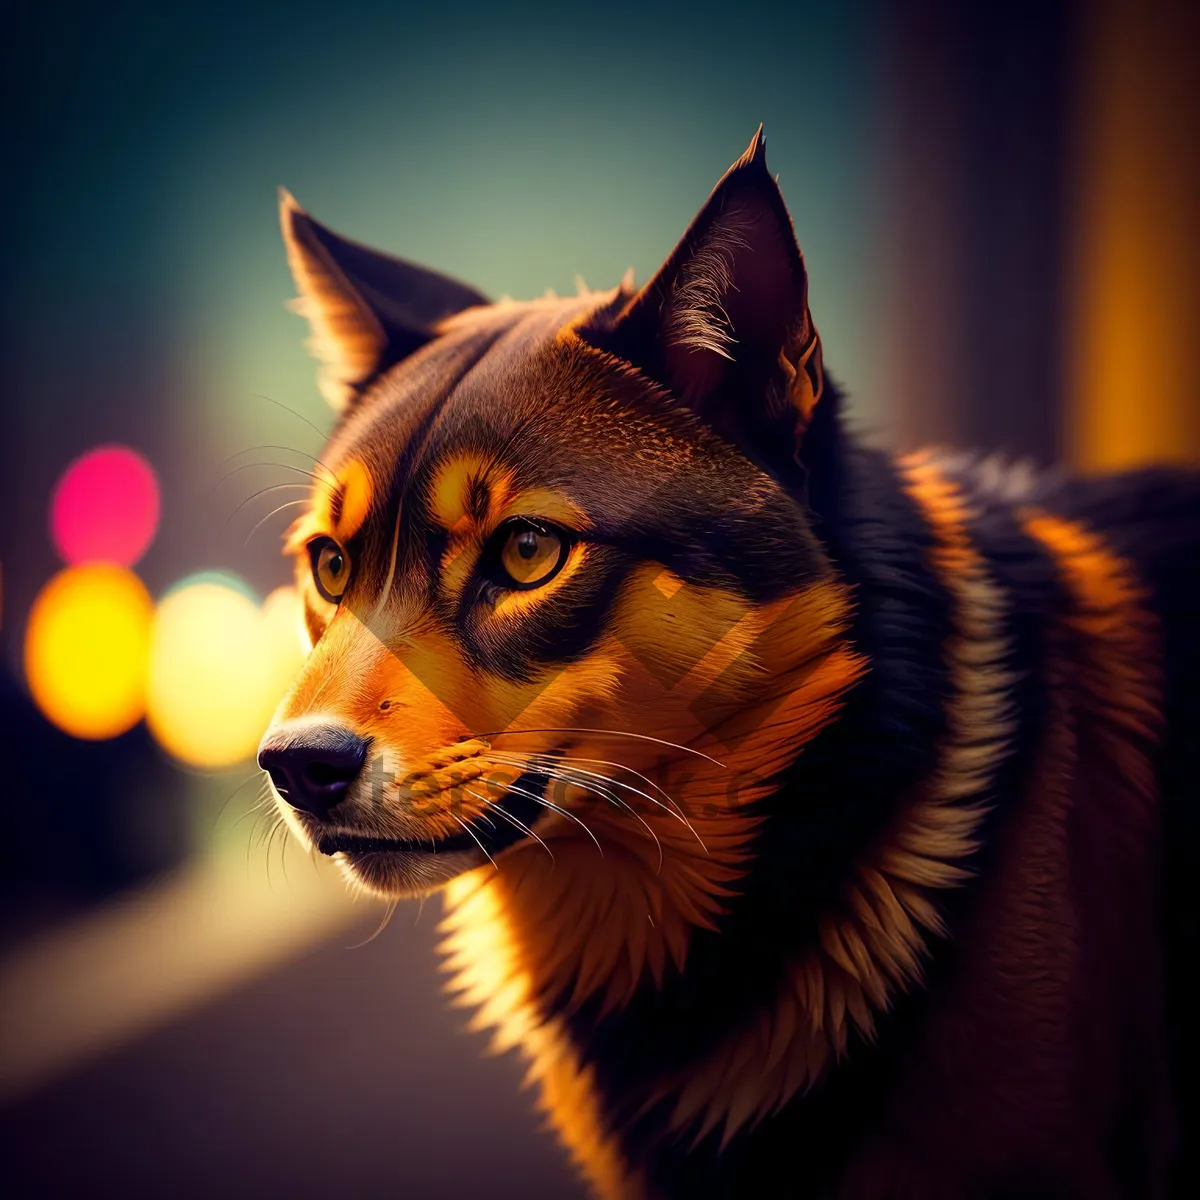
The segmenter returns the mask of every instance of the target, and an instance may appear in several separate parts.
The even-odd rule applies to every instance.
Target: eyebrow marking
[[[476,452],[470,451],[449,456],[438,467],[430,487],[428,507],[431,520],[447,533],[447,541],[438,566],[442,579],[452,593],[460,592],[476,562],[480,547],[498,523],[498,514],[512,493],[514,478],[511,470]]]
[[[486,516],[489,509],[491,498],[491,491],[487,479],[477,477],[470,482],[468,490],[467,509],[470,516],[477,522],[482,521]]]
[[[283,553],[289,555],[298,555],[307,543],[322,527],[315,513],[311,510],[304,513],[293,522],[285,532],[283,540]]]
[[[454,524],[446,531],[448,536],[438,564],[438,570],[443,590],[456,599],[460,597],[469,577],[479,560],[485,543],[505,520],[517,516],[540,518],[580,531],[585,530],[590,524],[584,514],[566,495],[549,488],[531,488],[516,492],[512,490],[512,473],[491,463],[485,469],[485,478],[457,475],[457,481],[440,472],[436,482],[449,486],[456,481],[464,486],[462,510]],[[522,608],[522,602],[504,598],[495,611],[502,614]],[[472,511],[471,502],[478,502],[481,492],[486,498],[486,512]],[[443,510],[443,516],[449,516],[455,510],[448,504]],[[560,582],[565,582],[566,567],[564,563],[564,571],[560,573]],[[537,600],[527,600],[524,607],[531,607]],[[456,471],[460,460],[454,460]]]
[[[369,473],[358,459],[351,459],[338,470],[339,500],[331,506],[330,516],[335,536],[344,546],[361,528],[369,511],[373,495],[373,486]]]
[[[505,505],[512,491],[514,481],[511,470],[485,458],[476,452],[464,452],[449,457],[439,465],[430,488],[429,515],[453,537],[460,535],[470,526],[480,527],[487,523],[491,514]]]
[[[472,486],[484,469],[484,462],[480,456],[473,454],[461,454],[446,459],[439,465],[430,487],[430,515],[443,529],[452,534],[461,526],[468,514]]]
[[[344,546],[360,530],[369,512],[373,495],[372,481],[365,467],[357,460],[350,460],[335,473],[331,471],[334,481],[324,490],[314,492],[309,499],[310,507],[285,531],[283,547],[285,554],[299,554],[314,536],[329,533]]]
[[[539,487],[526,489],[507,496],[504,502],[493,505],[496,523],[513,516],[541,517],[579,531],[589,528],[591,523],[584,512],[566,495],[557,490]]]

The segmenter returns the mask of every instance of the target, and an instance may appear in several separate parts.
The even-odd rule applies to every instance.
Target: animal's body
[[[288,252],[341,415],[306,513],[289,534],[315,646],[261,748],[289,822],[357,882],[392,897],[444,888],[454,989],[529,1062],[545,1108],[594,1190],[605,1196],[921,1198],[1182,1196],[1195,1176],[1197,769],[1200,764],[1200,480],[1164,469],[1088,483],[1035,477],[944,454],[899,458],[858,444],[823,368],[802,259],[757,136],[650,284],[566,299],[491,305],[469,288],[341,240],[284,199]]]

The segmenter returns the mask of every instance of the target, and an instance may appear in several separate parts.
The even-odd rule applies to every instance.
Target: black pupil
[[[519,534],[517,540],[517,550],[521,557],[527,560],[531,559],[536,555],[538,548],[538,541],[537,534],[530,529]]]
[[[332,575],[336,577],[341,572],[343,564],[342,554],[336,551],[332,553],[327,561],[327,566]]]

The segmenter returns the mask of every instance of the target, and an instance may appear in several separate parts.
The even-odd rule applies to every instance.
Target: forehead
[[[775,484],[646,380],[582,342],[571,327],[597,303],[595,298],[495,307],[446,324],[442,336],[393,370],[336,432],[325,458],[342,484],[332,521],[353,534],[371,514],[392,511],[402,495],[416,499],[427,520],[447,528],[473,505],[495,504],[497,490],[511,497],[530,490],[556,493],[574,503],[590,524],[626,525],[651,506],[660,520],[664,507],[693,506],[704,498],[738,508],[768,501],[776,492]]]

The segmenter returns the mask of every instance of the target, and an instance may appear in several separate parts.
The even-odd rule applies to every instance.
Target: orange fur
[[[1030,509],[1021,513],[1023,528],[1049,550],[1058,565],[1067,601],[1048,624],[1043,674],[1048,705],[1029,786],[997,838],[995,867],[980,884],[980,900],[962,934],[963,960],[950,985],[932,1000],[928,1027],[914,1049],[889,1110],[852,1162],[842,1188],[847,1200],[870,1200],[882,1194],[979,1195],[1015,1163],[1037,1163],[1045,1194],[1116,1195],[1110,1154],[1114,1131],[1146,1130],[1146,1162],[1136,1195],[1161,1196],[1169,1147],[1168,1077],[1160,1035],[1160,947],[1152,932],[1157,922],[1155,739],[1161,720],[1162,651],[1156,622],[1145,607],[1146,595],[1131,566],[1082,525]]]
[[[583,532],[589,524],[584,513],[563,493],[541,488],[516,491],[512,473],[478,454],[461,454],[442,462],[430,487],[430,514],[449,535],[440,565],[443,588],[457,598],[469,578],[489,537],[504,520],[521,515],[535,516]],[[567,563],[554,581],[536,593],[513,592],[503,597],[495,609],[500,613],[537,605],[557,587],[561,587],[580,564],[584,547],[575,545],[572,562]]]
[[[948,708],[951,724],[937,774],[899,819],[883,842],[864,859],[843,892],[841,905],[820,920],[817,941],[793,963],[778,995],[750,1022],[717,1047],[703,1066],[678,1080],[666,1081],[651,1100],[676,1097],[670,1126],[678,1131],[693,1129],[697,1141],[720,1123],[725,1141],[744,1125],[764,1119],[796,1094],[813,1086],[844,1051],[852,1028],[869,1039],[875,1031],[875,1014],[888,1008],[894,995],[920,981],[927,935],[944,932],[930,892],[962,883],[968,873],[958,864],[973,852],[984,811],[979,805],[958,803],[984,786],[1004,751],[1013,730],[999,628],[1000,598],[968,536],[960,496],[931,466],[916,458],[907,464],[908,485],[937,535],[933,566],[957,600],[953,632],[945,648],[958,695]]]
[[[1104,540],[1081,525],[1030,509],[1021,514],[1027,533],[1041,541],[1057,560],[1065,583],[1076,605],[1071,623],[1092,649],[1081,665],[1087,707],[1100,722],[1101,744],[1112,765],[1146,797],[1154,793],[1153,765],[1144,752],[1146,739],[1155,736],[1160,720],[1158,675],[1152,665],[1159,660],[1157,621],[1147,607],[1148,596],[1131,567],[1105,545]]]
[[[637,1200],[641,1193],[635,1177],[624,1163],[599,1109],[591,1071],[582,1066],[559,1022],[540,1020],[532,1003],[530,975],[518,956],[511,915],[505,910],[501,893],[477,879],[461,878],[448,885],[448,914],[439,929],[445,934],[443,969],[453,973],[449,987],[459,1005],[476,1009],[471,1028],[493,1028],[492,1048],[497,1053],[519,1046],[529,1063],[526,1082],[539,1088],[539,1108],[548,1115],[577,1166],[603,1195]]]
[[[667,754],[651,744],[631,763],[628,743],[580,738],[572,748],[599,762],[619,754],[625,763],[661,781],[659,805],[626,793],[639,818],[605,805],[576,806],[603,847],[603,858],[584,832],[567,821],[546,822],[545,847],[523,842],[507,853],[496,873],[485,868],[451,882],[446,891],[449,966],[454,973],[451,988],[479,1008],[478,1023],[495,1027],[498,1046],[522,1045],[562,1135],[578,1157],[590,1158],[596,1135],[576,1128],[577,1108],[553,1104],[550,1073],[562,1050],[541,1016],[551,998],[565,993],[576,1004],[601,991],[605,1011],[625,1003],[646,972],[660,980],[668,962],[684,965],[691,928],[711,925],[749,864],[748,852],[758,824],[753,806],[770,788],[766,781],[835,715],[841,698],[865,667],[843,642],[849,602],[843,588],[823,582],[796,596],[759,610],[711,589],[683,588],[681,631],[709,613],[708,629],[677,646],[684,663],[668,686],[640,661],[653,636],[636,604],[618,610],[610,640],[623,664],[620,687],[631,728],[653,729],[657,735],[711,753],[711,758]],[[722,721],[707,729],[695,715],[695,697],[720,692]],[[632,596],[659,573],[646,567],[646,578],[631,584]]]
[[[841,1131],[809,1151],[815,1176],[850,1198],[984,1194],[1026,1185],[1109,1195],[1111,1134],[1143,1100],[1149,1124],[1160,1120],[1155,915],[1155,750],[1162,686],[1158,632],[1132,568],[1083,526],[1030,509],[1017,516],[1059,567],[1061,590],[1014,569],[1015,597],[1039,597],[1006,643],[1008,599],[976,544],[964,496],[929,456],[876,464],[886,488],[843,522],[819,498],[855,474],[823,473],[822,455],[841,448],[836,389],[826,383],[803,260],[764,158],[761,129],[647,287],[491,306],[473,289],[341,240],[283,199],[284,235],[331,399],[345,407],[308,515],[289,531],[314,647],[265,744],[287,820],[363,885],[395,897],[445,886],[444,954],[450,989],[500,1049],[520,1048],[547,1114],[579,1166],[605,1197],[649,1197],[648,1176],[707,1177],[734,1195],[788,1162],[780,1135],[745,1140],[728,1156],[677,1163],[689,1140],[726,1143],[819,1085],[856,1043],[872,1040],[901,996],[921,986],[936,939],[962,934],[952,967],[920,1005],[920,1023],[891,1022],[906,1049],[881,1075],[844,1075],[869,1107],[847,1167]],[[769,854],[780,805],[802,823],[811,794],[779,777],[837,716],[869,665],[849,640],[854,598],[831,566],[883,548],[890,577],[870,600],[863,628],[908,639],[914,657],[861,696],[864,704],[920,707],[911,756],[862,739],[883,788],[887,765],[933,764],[916,785],[892,781],[868,837],[854,808],[826,845],[862,844],[822,911],[793,922],[775,964],[776,994],[756,994],[742,1021],[653,1071],[654,1045],[634,1070],[591,1057],[642,1010],[642,989],[703,988],[712,968],[700,930],[736,937],[762,895],[769,913],[793,831]],[[540,518],[583,534],[534,588],[507,581],[481,559],[511,517]],[[315,596],[304,542],[320,533],[355,545],[343,603]],[[1035,643],[1040,727],[1015,758],[1014,663],[1026,664]],[[993,872],[954,907],[945,895],[970,877],[994,792],[1006,806],[985,829]],[[842,1118],[839,1087],[811,1100],[819,1130]],[[928,554],[928,571],[897,570],[889,556],[905,547]],[[891,526],[897,482],[920,514]],[[348,767],[303,760],[339,744]],[[1067,602],[1026,636],[1046,597]],[[379,274],[399,293],[371,309]],[[582,1030],[593,1015],[613,1019],[593,1041]],[[924,640],[943,621],[939,663]],[[645,1144],[664,1113],[663,1146]],[[992,498],[1021,504],[1008,482]],[[1009,770],[1034,773],[1009,791]],[[807,1104],[775,1125],[809,1119]]]

